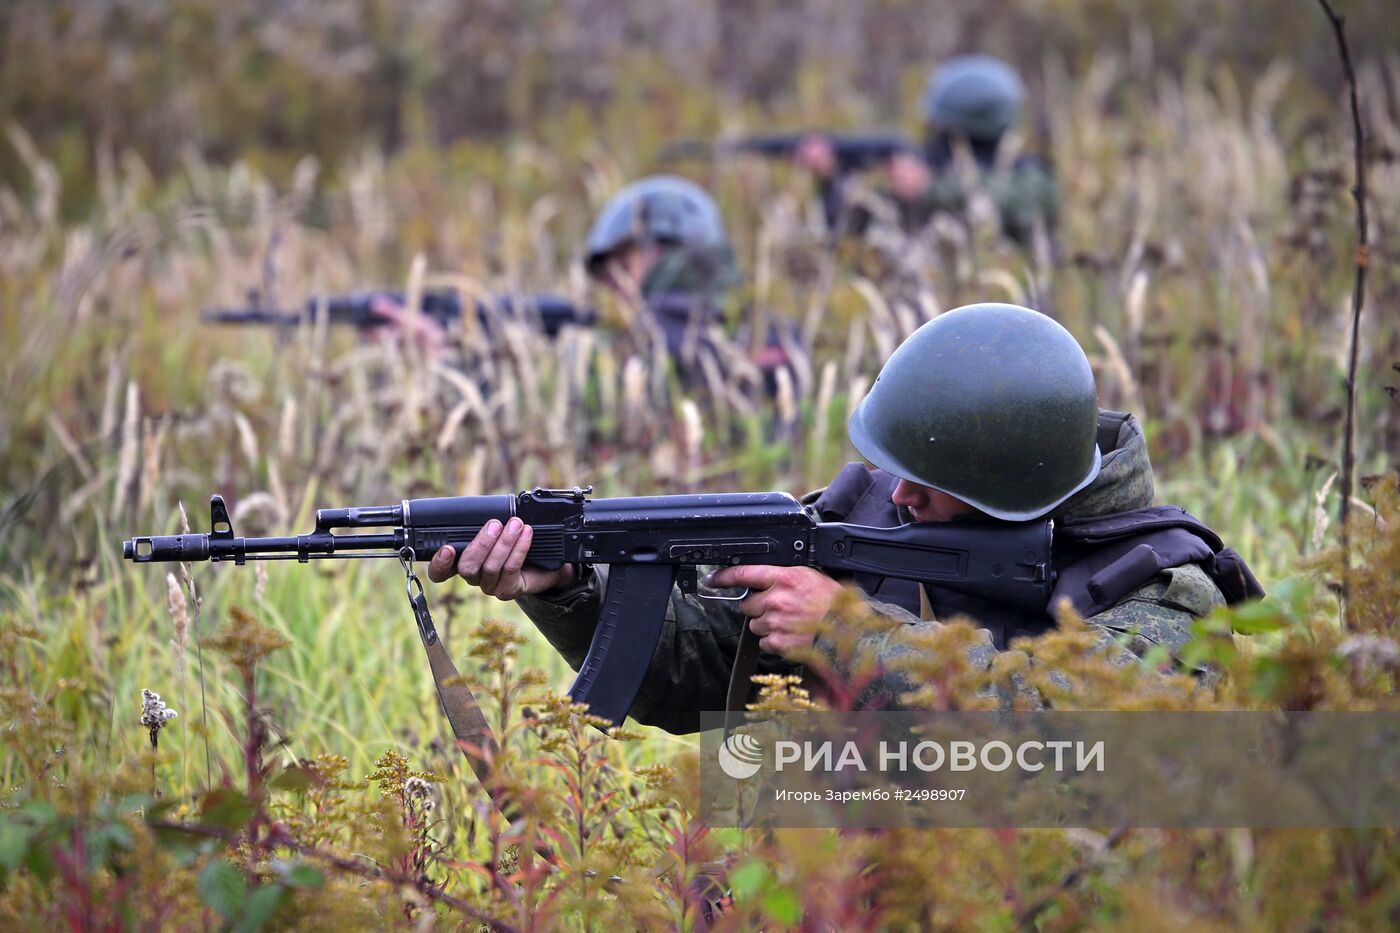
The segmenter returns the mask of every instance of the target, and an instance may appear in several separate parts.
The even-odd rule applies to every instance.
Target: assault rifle
[[[869,170],[902,152],[918,154],[918,148],[900,134],[887,132],[851,134],[815,131],[805,132],[753,135],[708,141],[700,140],[681,140],[667,146],[659,157],[664,161],[725,157],[738,154],[751,154],[769,158],[791,158],[803,140],[811,136],[819,136],[829,140],[835,154],[838,174]]]
[[[411,562],[428,559],[446,544],[461,552],[489,521],[517,517],[534,529],[527,563],[550,570],[568,563],[611,565],[599,624],[570,693],[573,701],[588,704],[592,713],[620,725],[631,706],[658,643],[671,590],[711,599],[699,589],[698,565],[754,564],[813,567],[830,571],[865,572],[927,583],[1034,611],[1044,611],[1051,592],[1050,554],[1053,525],[1051,521],[922,523],[882,528],[819,521],[794,498],[784,493],[702,494],[590,499],[591,487],[568,489],[537,488],[517,494],[413,499],[388,506],[318,509],[314,532],[290,537],[236,538],[223,497],[211,497],[211,533],[137,537],[123,542],[123,557],[134,562],[288,560],[344,558],[398,558],[408,574],[411,601],[453,729],[463,736],[450,697],[445,694],[443,670],[456,674],[434,628]]]
[[[330,324],[347,325],[366,330],[390,324],[390,320],[373,309],[374,298],[383,297],[403,305],[405,297],[402,293],[386,291],[359,291],[343,295],[309,298],[301,311],[274,310],[258,308],[213,308],[202,311],[202,319],[208,323],[250,325],[293,326],[312,323],[324,315]],[[565,325],[593,326],[598,317],[594,309],[577,307],[565,297],[547,294],[523,296],[499,296],[491,303],[476,302],[475,308],[479,319],[488,332],[495,318],[529,318],[537,315],[545,334],[555,338]],[[461,317],[463,304],[457,292],[448,290],[430,290],[422,293],[419,307],[421,312],[447,331]]]

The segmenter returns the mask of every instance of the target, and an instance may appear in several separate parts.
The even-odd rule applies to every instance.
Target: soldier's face
[[[893,504],[905,508],[916,522],[944,522],[959,516],[971,514],[978,511],[972,506],[948,494],[932,488],[905,480],[900,480],[892,496]]]
[[[658,252],[654,246],[639,246],[635,244],[629,244],[613,252],[606,261],[602,278],[606,285],[625,296],[634,296],[640,293],[641,284],[650,270],[657,260]]]

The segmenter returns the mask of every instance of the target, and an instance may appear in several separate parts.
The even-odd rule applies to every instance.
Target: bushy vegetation
[[[984,678],[1069,670],[1072,684],[1040,683],[1060,708],[1395,709],[1400,521],[1393,476],[1400,440],[1397,245],[1400,132],[1384,8],[1355,10],[1372,191],[1371,279],[1360,375],[1361,473],[1348,575],[1336,550],[1337,457],[1352,246],[1349,140],[1326,23],[1309,4],[1061,4],[956,4],[941,21],[918,4],[774,5],[746,32],[739,5],[468,4],[313,4],[225,6],[182,0],[157,17],[146,4],[9,4],[4,7],[0,213],[0,804],[0,925],[76,928],[577,927],[1143,927],[1373,928],[1397,923],[1400,877],[1393,832],[1092,830],[835,833],[710,831],[696,820],[694,743],[648,730],[609,740],[555,696],[570,674],[514,608],[451,585],[429,589],[441,629],[497,725],[514,824],[495,812],[449,739],[391,561],[140,571],[120,561],[120,538],[204,525],[208,494],[228,494],[241,534],[296,533],[317,507],[592,482],[599,494],[819,487],[849,458],[844,419],[892,347],[928,315],[975,299],[1034,301],[1054,311],[1091,351],[1104,403],[1144,417],[1163,499],[1201,515],[1249,558],[1272,597],[1202,621],[1191,652],[1224,672],[1211,696],[1149,668],[1108,665],[1073,619],[985,674],[959,665],[966,626],[946,626],[921,672],[941,704],[974,705]],[[1042,114],[1010,143],[1053,156],[1066,201],[1055,253],[1028,256],[1000,240],[984,209],[969,226],[834,250],[825,242],[806,179],[775,164],[684,166],[717,192],[748,275],[746,299],[803,327],[812,360],[768,399],[741,366],[690,387],[626,338],[626,309],[588,291],[575,258],[595,209],[673,134],[905,120],[928,62],[965,41],[1020,55]],[[545,345],[521,327],[490,349],[464,330],[461,368],[428,358],[421,347],[308,329],[288,335],[200,327],[198,308],[386,284],[561,292],[600,303],[606,326]],[[796,684],[770,683],[766,706],[805,703]],[[143,690],[156,692],[179,716],[143,715]],[[848,631],[868,622],[854,603],[833,624]],[[1352,609],[1344,625],[1335,592],[1345,575]]]

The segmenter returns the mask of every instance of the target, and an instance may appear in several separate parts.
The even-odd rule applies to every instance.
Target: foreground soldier
[[[1006,63],[986,55],[970,55],[953,59],[929,75],[922,101],[925,134],[923,158],[910,152],[895,154],[890,160],[888,197],[893,202],[900,226],[906,233],[922,229],[936,213],[965,217],[970,196],[964,178],[956,171],[955,156],[962,146],[971,153],[980,186],[997,206],[1003,233],[1023,246],[1029,246],[1038,228],[1049,232],[1058,210],[1059,193],[1048,165],[1033,156],[1022,155],[1009,165],[999,164],[998,155],[1003,138],[1018,119],[1026,94],[1017,73]],[[794,158],[817,178],[828,223],[832,228],[860,235],[872,220],[869,210],[847,201],[847,178],[840,175],[829,141],[814,135],[800,147]]]
[[[848,425],[852,442],[877,468],[849,463],[826,488],[804,500],[825,520],[886,527],[903,523],[1055,518],[1057,530],[1053,562],[1059,581],[1046,611],[1028,614],[933,587],[857,574],[849,582],[869,596],[876,610],[905,625],[876,635],[872,649],[882,664],[910,651],[904,637],[964,613],[985,630],[992,649],[1003,651],[1014,637],[1038,635],[1055,626],[1051,611],[1065,597],[1110,641],[1122,640],[1138,656],[1157,644],[1174,653],[1188,640],[1190,622],[1216,606],[1260,593],[1244,565],[1210,530],[1172,506],[1152,509],[1153,479],[1142,431],[1133,415],[1098,410],[1090,365],[1072,336],[1048,317],[1017,305],[983,304],[950,311],[920,328],[895,351]],[[741,566],[716,571],[710,584],[751,590],[737,607],[673,592],[661,640],[630,714],[637,720],[676,732],[695,731],[701,710],[722,709],[743,624],[760,637],[762,672],[800,672],[791,656],[813,646],[815,624],[829,612],[842,583],[813,569]],[[490,525],[458,556],[446,547],[430,561],[429,576],[439,583],[456,574],[501,599],[515,599],[555,648],[577,670],[591,642],[607,581],[605,570],[586,566],[544,571],[523,566],[532,531],[515,520]],[[862,699],[889,707],[917,685],[890,667]]]

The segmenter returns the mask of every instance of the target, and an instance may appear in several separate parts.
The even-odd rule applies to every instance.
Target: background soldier
[[[698,184],[676,176],[656,174],[625,186],[604,205],[589,231],[585,245],[585,267],[592,278],[613,290],[633,313],[634,322],[661,339],[688,382],[699,380],[706,356],[714,361],[716,373],[730,373],[736,356],[748,358],[771,385],[772,375],[799,350],[795,330],[767,327],[768,336],[761,347],[750,347],[752,322],[733,328],[733,340],[723,318],[742,278],[717,205]]]
[[[748,358],[771,387],[773,373],[788,362],[799,346],[795,328],[768,327],[769,337],[764,346],[752,350],[747,346],[752,330],[747,323],[733,329],[734,340],[725,326],[725,313],[743,279],[716,203],[698,184],[678,176],[656,174],[626,185],[603,206],[588,232],[584,248],[585,267],[590,277],[618,295],[629,312],[629,325],[642,336],[655,339],[675,361],[687,382],[701,382],[706,359],[712,361],[715,374],[733,375],[736,356]],[[372,308],[385,320],[384,330],[410,334],[439,356],[447,349],[447,335],[440,325],[422,315],[410,315],[393,299],[377,295]]]
[[[1260,593],[1246,567],[1209,529],[1176,507],[1151,507],[1155,487],[1142,431],[1132,414],[1098,410],[1090,363],[1073,337],[1049,317],[1017,305],[981,304],[950,311],[921,327],[894,352],[848,425],[851,441],[876,468],[848,463],[828,487],[803,499],[824,520],[887,527],[909,522],[1016,521],[1052,517],[1057,527],[1053,559],[1058,581],[1048,606],[1035,614],[930,586],[860,574],[841,582],[808,567],[735,566],[713,572],[710,586],[749,588],[738,607],[673,591],[661,640],[630,715],[673,732],[695,731],[701,710],[722,709],[743,624],[760,638],[760,672],[794,673],[814,642],[815,624],[827,615],[844,581],[858,587],[891,622],[889,629],[869,634],[865,654],[877,658],[883,674],[865,691],[862,703],[889,707],[918,686],[892,661],[909,652],[910,635],[956,615],[968,615],[986,634],[987,650],[1003,650],[1017,636],[1034,636],[1054,627],[1053,607],[1066,598],[1122,657],[1160,645],[1173,653],[1190,639],[1190,621],[1225,603]],[[456,574],[501,599],[515,599],[572,667],[582,664],[596,627],[607,580],[606,568],[566,566],[551,572],[523,566],[533,532],[513,519],[488,525],[459,556],[446,547],[431,559],[429,574],[438,583]],[[814,644],[836,664],[830,645]]]
[[[969,200],[969,179],[957,167],[959,151],[970,152],[976,185],[990,197],[997,208],[1003,233],[1023,246],[1030,246],[1037,229],[1050,230],[1059,209],[1059,192],[1047,163],[1026,153],[1008,161],[999,157],[1002,139],[1019,117],[1025,98],[1024,86],[1015,71],[1007,63],[986,55],[968,55],[951,60],[930,74],[922,98],[925,137],[923,157],[909,152],[895,154],[889,162],[889,187],[884,193],[892,201],[900,228],[909,233],[921,229],[939,212],[964,218]],[[834,229],[859,234],[871,223],[871,211],[850,201],[845,190],[850,180],[840,174],[830,141],[818,135],[805,140],[794,157],[817,178],[828,223]]]

